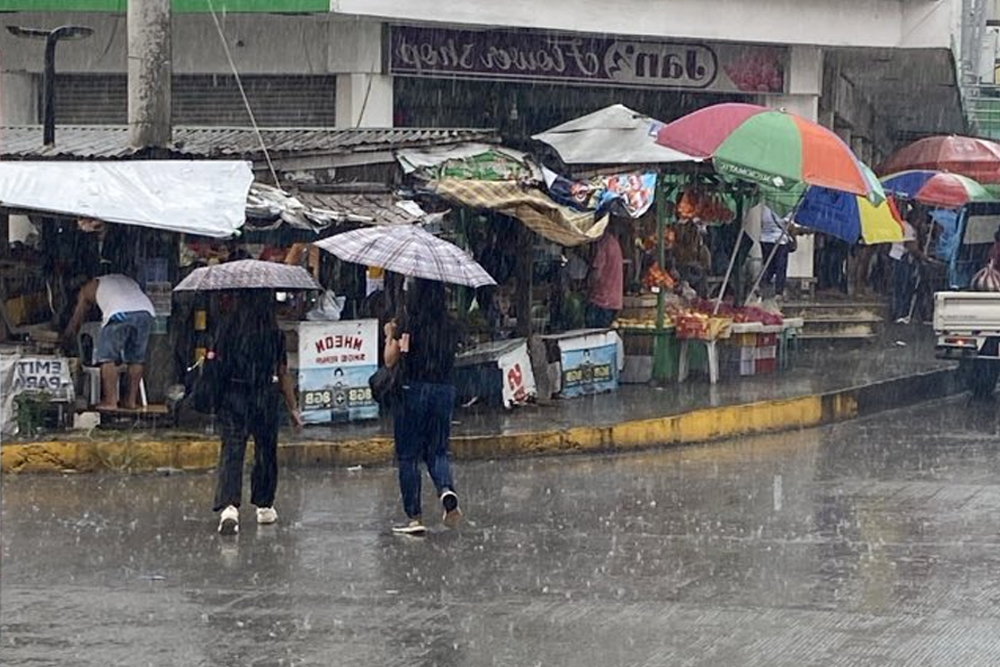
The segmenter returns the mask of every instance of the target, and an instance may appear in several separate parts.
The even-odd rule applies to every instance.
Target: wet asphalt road
[[[436,529],[426,539],[391,536],[388,527],[399,511],[394,470],[286,472],[279,487],[279,525],[258,528],[245,508],[239,539],[226,541],[214,535],[210,473],[157,476],[8,476],[3,479],[0,581],[0,662],[5,665],[683,665],[695,666],[996,665],[1000,662],[1000,423],[997,405],[968,406],[963,398],[852,423],[779,436],[614,457],[578,457],[461,464],[456,469],[469,522],[457,532]]]

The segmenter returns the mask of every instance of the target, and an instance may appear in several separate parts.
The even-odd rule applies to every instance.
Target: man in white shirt
[[[919,250],[914,229],[908,222],[904,221],[904,238],[902,242],[892,243],[889,256],[893,264],[893,284],[892,317],[897,324],[908,324],[910,320],[910,313],[915,286],[916,268],[917,257]]]
[[[118,374],[116,366],[120,363],[128,364],[129,392],[121,407],[131,410],[137,408],[139,391],[148,349],[148,343],[155,311],[152,303],[133,279],[121,274],[112,274],[92,279],[82,287],[79,293],[75,310],[65,333],[67,339],[74,337],[79,330],[87,314],[96,303],[102,313],[102,325],[96,345],[95,359],[101,366],[102,394],[100,402],[95,406],[97,410],[115,410],[119,408]]]
[[[788,222],[780,218],[771,208],[764,206],[761,215],[761,227],[760,242],[762,253],[762,261],[766,264],[761,281],[764,284],[774,281],[774,292],[776,297],[782,297],[785,291],[789,251],[788,245],[791,239],[787,230]]]

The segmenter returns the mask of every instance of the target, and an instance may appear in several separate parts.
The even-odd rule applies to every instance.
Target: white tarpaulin
[[[562,124],[532,137],[553,147],[566,165],[579,164],[628,165],[641,164],[658,164],[684,162],[700,162],[701,160],[657,144],[655,140],[656,132],[664,124],[619,104],[616,104]]]
[[[250,163],[241,161],[144,161],[0,162],[0,205],[11,208],[34,210],[219,238],[231,237],[245,223],[248,192],[253,179]]]

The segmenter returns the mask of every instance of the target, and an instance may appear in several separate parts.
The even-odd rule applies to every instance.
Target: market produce
[[[676,285],[676,281],[672,275],[657,264],[650,267],[643,280],[643,285],[648,289],[656,288],[667,289],[673,289]]]
[[[707,223],[727,223],[735,219],[735,214],[726,205],[720,193],[707,193],[693,186],[685,189],[677,205],[676,210],[677,217],[681,220],[692,220]]]
[[[618,317],[612,325],[613,328],[624,329],[656,329],[656,320],[652,318],[634,318]],[[668,328],[674,326],[674,321],[667,315],[664,319],[664,327]]]

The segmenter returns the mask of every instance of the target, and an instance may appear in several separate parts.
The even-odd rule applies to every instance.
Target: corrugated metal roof
[[[421,216],[415,215],[398,205],[400,198],[392,194],[355,194],[339,193],[335,194],[299,192],[295,196],[304,204],[315,209],[338,212],[343,211],[359,218],[371,224],[412,224],[420,220]]]
[[[424,219],[427,215],[415,202],[403,200],[393,193],[363,193],[351,192],[325,193],[302,191],[288,191],[261,183],[253,183],[248,196],[247,219],[248,228],[261,230],[274,229],[284,223],[294,227],[318,232],[329,227],[342,224],[385,225],[412,224]]]
[[[349,154],[471,142],[499,143],[499,135],[492,129],[407,128],[359,128],[353,129],[317,128],[261,129],[262,140],[273,156],[298,155]],[[130,157],[137,152],[129,145],[128,126],[61,126],[56,128],[56,144],[52,147],[43,147],[41,126],[14,126],[0,127],[0,158],[13,159],[121,159]],[[260,140],[252,128],[200,127],[174,127],[171,151],[178,157],[205,158],[238,158],[251,159],[262,155]]]

